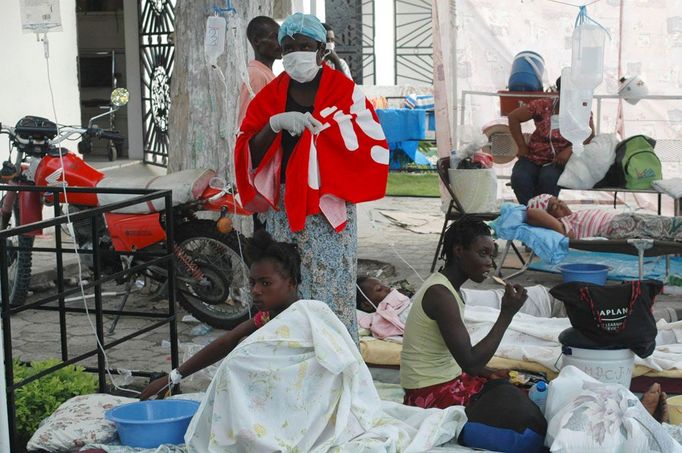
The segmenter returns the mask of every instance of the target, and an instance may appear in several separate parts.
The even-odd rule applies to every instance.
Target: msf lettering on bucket
[[[631,369],[621,366],[614,368],[607,368],[600,366],[594,366],[584,365],[580,367],[586,374],[600,381],[605,382],[617,382],[624,378],[624,376],[632,372]]]
[[[599,319],[602,329],[610,332],[614,332],[623,329],[623,324],[628,314],[628,307],[623,307],[619,308],[599,309]]]

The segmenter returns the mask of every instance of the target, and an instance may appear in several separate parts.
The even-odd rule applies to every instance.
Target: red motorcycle
[[[72,227],[80,249],[99,247],[101,257],[110,256],[108,264],[114,272],[138,264],[144,259],[134,255],[117,255],[105,252],[164,252],[166,236],[164,225],[173,221],[177,297],[180,304],[196,318],[218,328],[230,329],[249,316],[248,268],[242,257],[245,238],[232,228],[226,214],[250,215],[236,201],[229,185],[211,170],[187,170],[158,177],[139,179],[110,178],[90,166],[77,156],[59,145],[63,140],[82,136],[120,141],[120,133],[96,128],[60,127],[45,118],[28,116],[21,119],[15,127],[0,127],[0,133],[8,135],[13,150],[17,152],[15,163],[6,160],[0,173],[4,182],[15,185],[86,187],[173,189],[174,219],[165,219],[163,198],[105,213],[99,224],[102,228],[94,238],[88,221],[76,222]],[[7,191],[0,203],[0,230],[42,220],[42,209],[53,202],[52,192]],[[32,255],[30,250],[39,231],[16,237],[14,245],[23,250],[8,252],[10,304],[19,305],[25,301],[31,277]],[[61,191],[58,199],[71,212],[124,200],[138,195],[82,193],[69,193],[67,198]],[[149,265],[144,272],[145,281],[155,282],[160,295],[165,289],[166,273],[164,267]],[[196,213],[200,211],[217,211],[222,214],[218,221],[198,219]],[[139,279],[140,275],[128,275],[128,288]],[[81,258],[86,259],[92,255],[83,254]]]

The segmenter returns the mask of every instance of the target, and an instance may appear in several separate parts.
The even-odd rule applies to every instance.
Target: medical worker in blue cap
[[[302,282],[298,289],[302,298],[319,300],[328,304],[346,326],[353,337],[357,342],[357,323],[354,302],[357,263],[357,241],[356,208],[352,202],[345,203],[342,215],[347,218],[347,224],[339,233],[322,214],[307,215],[303,230],[293,232],[286,213],[297,203],[310,203],[304,199],[289,200],[285,206],[285,186],[298,187],[307,182],[298,180],[287,181],[292,177],[292,171],[287,172],[287,165],[292,166],[294,151],[304,130],[316,131],[322,124],[311,115],[315,110],[316,98],[325,98],[330,90],[339,89],[334,81],[329,89],[331,80],[336,81],[336,71],[326,72],[322,69],[326,48],[327,32],[320,20],[312,15],[297,13],[290,16],[281,24],[278,37],[282,52],[283,67],[291,80],[278,78],[270,83],[268,99],[257,95],[249,108],[239,133],[249,134],[249,123],[255,121],[260,125],[248,139],[248,151],[251,164],[248,170],[237,169],[238,175],[245,171],[252,173],[263,162],[268,165],[269,150],[281,140],[281,163],[279,167],[279,200],[277,209],[268,209],[259,215],[266,224],[266,229],[276,241],[285,241],[297,244],[302,258]],[[284,111],[274,112],[268,119],[261,122],[259,117],[267,106],[277,102],[281,95],[286,98]],[[273,83],[286,93],[276,90],[277,96],[273,96]]]

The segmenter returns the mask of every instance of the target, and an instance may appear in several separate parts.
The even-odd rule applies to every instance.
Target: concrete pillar
[[[136,160],[143,160],[143,132],[141,79],[139,45],[139,23],[138,2],[135,0],[124,0],[124,18],[125,40],[126,64],[126,72],[127,88],[130,94],[129,102],[126,107],[127,111],[128,125],[128,142],[129,146],[128,153],[129,159]]]

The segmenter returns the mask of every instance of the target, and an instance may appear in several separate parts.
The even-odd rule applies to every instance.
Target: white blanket
[[[558,181],[558,186],[574,189],[590,189],[605,176],[609,168],[613,163],[615,159],[615,149],[618,142],[617,138],[615,134],[602,134],[594,137],[590,143],[585,145],[584,152],[579,155],[573,154],[568,161]]]
[[[667,194],[673,198],[677,199],[682,198],[682,178],[678,177],[674,178],[652,181],[652,187],[658,191]]]
[[[495,354],[498,357],[539,363],[549,369],[558,370],[559,360],[561,353],[561,345],[558,340],[559,335],[564,329],[572,327],[568,318],[540,318],[522,313],[517,313],[504,336],[502,341]],[[653,354],[644,360],[635,356],[635,365],[642,365],[657,371],[675,369],[682,369],[682,343],[682,321],[668,323],[662,319],[657,324],[659,333],[656,339],[657,345]],[[472,306],[466,305],[464,315],[464,319],[471,337],[472,344],[476,344],[488,334],[499,314],[499,310],[493,308]]]
[[[381,401],[373,384],[371,376],[348,332],[331,310],[323,302],[303,300],[296,303],[239,344],[222,362],[185,436],[188,452],[256,451],[306,451],[325,452],[331,449],[342,452],[426,451],[457,436],[466,421],[463,407],[457,406],[445,410],[416,408]]]
[[[550,383],[545,413],[548,423],[547,437],[544,444],[553,452],[653,452],[678,453],[682,452],[682,446],[671,437],[669,424],[663,426],[650,415],[634,394],[621,385],[601,383],[571,365],[562,370],[559,376]]]

